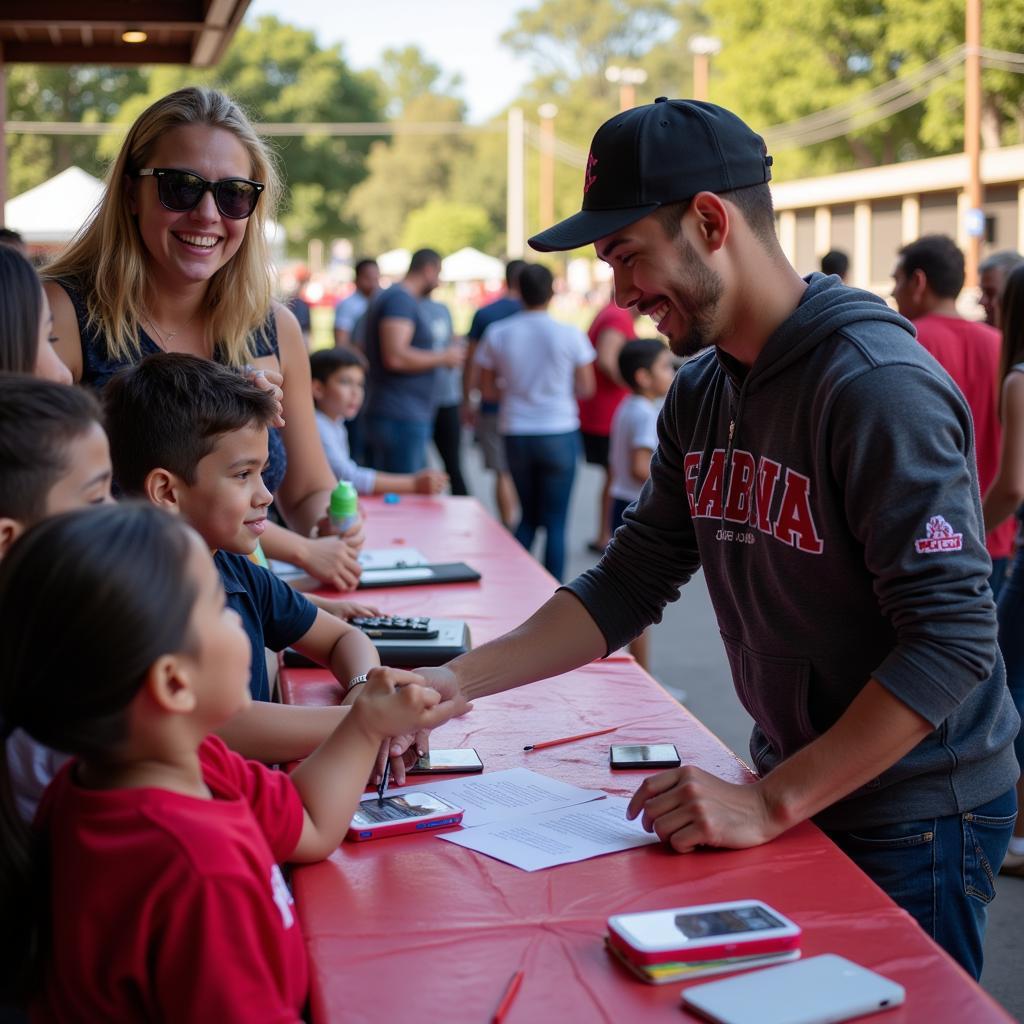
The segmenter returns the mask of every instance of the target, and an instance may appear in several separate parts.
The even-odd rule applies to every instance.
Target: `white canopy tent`
[[[441,279],[448,282],[466,282],[470,281],[499,282],[504,279],[505,267],[501,260],[490,256],[472,247],[465,247],[446,257],[442,262]]]
[[[66,244],[93,215],[103,195],[105,187],[103,182],[76,166],[72,166],[37,186],[7,201],[5,205],[5,226],[19,232],[28,245],[54,247]],[[273,221],[266,221],[265,233],[274,263],[284,260],[286,238],[283,226]]]
[[[37,186],[7,201],[5,205],[5,226],[19,232],[28,244],[53,246],[66,243],[93,214],[104,192],[104,183],[76,166],[72,166]]]
[[[411,252],[403,247],[382,253],[376,260],[381,274],[393,280],[404,276],[408,269],[411,257]]]

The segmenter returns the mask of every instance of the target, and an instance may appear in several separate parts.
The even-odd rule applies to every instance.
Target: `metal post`
[[[537,108],[540,117],[539,188],[539,219],[542,230],[554,223],[554,185],[555,171],[554,152],[555,140],[554,119],[558,110],[556,104],[546,103]]]
[[[525,200],[524,177],[524,121],[522,108],[513,107],[508,111],[507,130],[507,171],[506,250],[509,258],[521,258],[525,251],[525,229],[524,204]]]
[[[967,165],[967,182],[966,187],[968,235],[965,256],[965,286],[969,288],[977,287],[981,245],[984,228],[983,202],[980,161],[980,130],[982,97],[980,56],[981,36],[981,14],[982,0],[967,0],[965,35],[966,40],[964,147]]]

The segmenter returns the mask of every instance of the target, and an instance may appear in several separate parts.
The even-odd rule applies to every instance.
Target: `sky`
[[[501,33],[512,24],[515,11],[533,4],[531,0],[371,0],[252,0],[246,16],[247,21],[269,13],[288,23],[314,30],[321,47],[341,43],[348,64],[358,71],[378,65],[380,55],[386,48],[416,45],[447,72],[458,72],[463,78],[462,97],[468,104],[470,121],[481,122],[505,107],[532,76],[527,60],[515,57],[499,41]]]

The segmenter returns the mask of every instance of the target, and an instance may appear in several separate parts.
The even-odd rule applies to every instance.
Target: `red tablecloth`
[[[763,847],[744,851],[704,851],[680,857],[657,845],[530,874],[426,835],[359,844],[345,844],[327,861],[295,871],[295,895],[311,961],[313,1019],[318,1022],[487,1022],[513,970],[526,973],[507,1022],[573,1022],[689,1019],[679,1008],[680,983],[648,987],[613,962],[602,946],[606,919],[612,913],[741,898],[761,898],[804,927],[803,956],[836,952],[884,974],[907,988],[906,1006],[873,1018],[882,1021],[979,1022],[1011,1019],[893,903],[812,825],[804,824]],[[609,771],[608,742],[673,741],[686,761],[737,783],[751,776],[744,765],[630,660],[625,658],[592,664],[567,675],[476,702],[473,713],[436,731],[434,746],[475,746],[489,771],[522,765],[567,782],[628,797],[645,774]],[[384,589],[371,595],[386,611],[463,618],[470,621],[477,644],[495,636],[533,611],[555,587],[550,577],[471,499],[403,499],[397,507],[369,502],[368,545],[381,548],[402,540],[435,560],[464,560],[483,573],[481,584]],[[322,670],[285,670],[282,683],[285,700],[309,704],[336,702],[338,689]],[[617,724],[617,733],[532,753],[523,753],[524,744]]]

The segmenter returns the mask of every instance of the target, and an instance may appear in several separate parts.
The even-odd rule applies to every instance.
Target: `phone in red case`
[[[429,793],[409,791],[378,799],[377,795],[369,795],[362,799],[354,815],[347,834],[347,839],[354,841],[364,841],[405,834],[428,831],[460,824],[465,811]]]
[[[800,927],[763,902],[753,899],[611,916],[608,921],[609,942],[638,964],[651,964],[701,961],[780,952],[798,948],[801,934]]]

